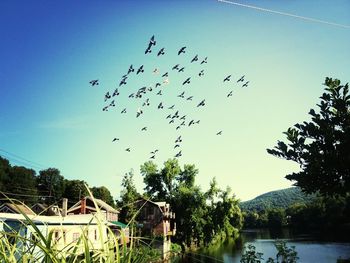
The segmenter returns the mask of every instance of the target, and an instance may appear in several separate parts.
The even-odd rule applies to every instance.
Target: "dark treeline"
[[[7,198],[18,200],[28,205],[32,205],[38,202],[45,203],[49,205],[54,204],[59,204],[63,198],[68,198],[69,204],[71,205],[76,202],[82,197],[89,195],[88,191],[85,186],[89,184],[82,180],[69,180],[64,178],[58,169],[54,168],[50,168],[42,170],[38,174],[32,169],[21,166],[12,166],[7,159],[0,156],[0,193],[1,201],[6,202]],[[115,206],[113,198],[109,190],[105,186],[93,187],[90,189],[94,197],[101,199],[110,205]]]

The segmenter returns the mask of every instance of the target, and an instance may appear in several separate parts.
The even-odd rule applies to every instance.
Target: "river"
[[[214,247],[203,249],[187,255],[181,259],[174,261],[180,263],[200,262],[211,263],[218,262],[233,263],[240,262],[240,258],[245,245],[248,243],[252,244],[256,247],[256,251],[263,253],[263,263],[270,257],[275,258],[277,252],[274,246],[274,243],[277,239],[286,241],[288,246],[295,246],[299,258],[298,262],[303,263],[336,263],[339,258],[345,259],[350,259],[350,243],[331,241],[322,241],[310,235],[300,234],[293,234],[288,228],[278,232],[272,232],[266,229],[259,229],[257,230],[247,230],[242,232],[240,237],[237,241],[229,240],[224,242]]]

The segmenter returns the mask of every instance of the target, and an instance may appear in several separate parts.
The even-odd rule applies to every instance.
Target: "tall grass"
[[[11,229],[14,231],[0,231],[0,262],[13,263],[19,262],[28,263],[34,262],[51,263],[88,263],[92,262],[129,263],[158,262],[161,258],[159,251],[151,248],[147,239],[140,237],[133,236],[133,230],[131,232],[129,245],[125,242],[126,238],[123,230],[119,236],[115,235],[112,229],[106,225],[106,221],[102,217],[102,213],[98,210],[94,218],[98,228],[99,234],[99,244],[98,246],[89,239],[88,232],[92,222],[86,225],[81,227],[81,234],[78,239],[63,246],[58,244],[53,231],[43,233],[35,223],[35,219],[29,218],[26,214],[22,213],[25,219],[21,221],[21,229]],[[22,234],[25,228],[30,230],[32,234],[30,238]],[[4,227],[11,230],[10,226],[4,223]],[[104,234],[107,230],[107,235]],[[95,204],[97,209],[99,207]]]

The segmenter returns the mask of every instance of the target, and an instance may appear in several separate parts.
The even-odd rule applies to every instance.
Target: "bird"
[[[182,93],[177,96],[177,97],[184,98],[184,96],[185,92],[183,91]]]
[[[183,85],[191,83],[190,82],[191,77],[187,78],[182,84]]]
[[[149,106],[150,105],[149,98],[147,98],[145,102],[144,102],[142,106]]]
[[[155,95],[162,95],[162,90],[158,90],[160,91]]]
[[[163,74],[162,77],[168,77],[168,72],[167,72]]]
[[[115,101],[114,100],[110,102],[112,103],[108,104],[110,105],[108,106],[115,107]]]
[[[171,119],[169,122],[169,124],[174,123],[174,119]]]
[[[140,130],[143,131],[147,131],[147,127],[144,127]]]
[[[181,157],[182,156],[182,152],[180,150],[175,156],[175,158]]]
[[[179,119],[181,120],[185,120],[186,119],[186,115],[184,115]]]
[[[92,80],[89,82],[91,85],[92,86],[99,85],[98,79],[94,80]]]
[[[136,74],[143,73],[144,72],[143,65],[141,65],[138,69],[136,73]]]
[[[126,108],[125,108],[121,111],[121,115],[122,114],[126,113]]]
[[[158,151],[158,149],[155,150],[150,152],[151,155],[155,155]]]
[[[119,84],[119,87],[123,85],[126,85],[127,84],[126,79],[128,78],[125,77],[123,78],[122,79]]]
[[[137,112],[136,117],[139,117],[142,113],[143,115],[143,113],[142,109],[139,108]]]
[[[184,121],[179,125],[181,126],[185,126],[185,121]]]
[[[207,62],[207,57],[205,57],[204,60],[202,60],[200,64],[208,63]]]
[[[145,54],[151,53],[151,45],[148,45],[147,49],[145,50]]]
[[[189,126],[193,125],[195,122],[194,120],[191,120],[188,125]]]
[[[154,45],[152,46],[156,45],[155,36],[153,35],[150,39],[149,45],[152,45],[150,46]]]
[[[131,74],[129,73],[134,72],[134,69],[132,64],[131,64],[128,70],[127,74]]]
[[[198,75],[200,76],[200,77],[204,75],[204,70],[201,70]]]
[[[156,67],[153,71],[154,74],[158,74],[159,73],[159,69],[157,68]]]
[[[178,72],[184,72],[185,67],[183,67],[179,69]]]
[[[200,122],[200,120],[198,120],[194,123],[199,124]]]
[[[174,109],[175,105],[173,105],[168,108],[169,109]]]
[[[105,108],[104,106],[102,110],[104,111],[108,111],[108,107],[110,106],[105,106]]]
[[[155,155],[153,155],[149,158],[151,159],[155,159]]]
[[[239,82],[243,82],[244,80],[245,75],[244,75],[239,79],[237,80],[237,84]]]
[[[182,139],[181,134],[175,141],[175,143],[182,142]]]
[[[130,152],[130,148],[126,148],[125,151]]]
[[[172,118],[178,118],[179,117],[178,113],[180,112],[178,111],[176,111],[174,115],[173,114]]]
[[[178,55],[182,54],[180,53],[185,53],[186,46],[182,47],[178,52]]]
[[[223,81],[223,82],[228,81],[230,81],[231,75],[229,75],[226,77],[225,78]]]
[[[206,105],[205,104],[205,99],[201,101],[197,106],[198,107]]]
[[[162,83],[156,83],[155,86],[156,88],[162,85],[160,84]]]
[[[165,118],[167,119],[171,118],[171,114],[170,114]]]
[[[180,125],[176,127],[176,130],[179,130],[181,126]]]
[[[243,87],[248,87],[248,85],[249,81],[248,81],[241,86]]]
[[[192,100],[193,98],[193,96],[191,96],[186,99],[187,100]]]
[[[232,96],[233,92],[234,91],[230,91],[227,96],[228,97]]]
[[[114,138],[112,141],[112,142],[119,141],[119,138]]]
[[[108,91],[105,95],[104,101],[105,99],[105,101],[110,98],[111,98],[111,96],[109,92]]]
[[[136,94],[132,93],[129,95],[129,98],[133,98],[135,95]]]
[[[157,56],[164,55],[165,54],[164,49],[165,48],[161,48],[157,54]]]
[[[158,109],[163,109],[164,108],[162,102],[160,102],[158,106]]]
[[[148,91],[152,91],[153,90],[151,86],[150,88],[149,86]]]
[[[218,132],[217,131],[216,135],[222,135],[222,130]]]
[[[174,147],[174,149],[180,147],[179,143],[178,145],[177,143]]]
[[[116,88],[112,96],[115,97],[113,96],[118,96],[120,94],[118,90],[118,88]]]
[[[178,64],[177,64],[171,68],[173,69],[171,70],[176,70],[174,69],[178,70],[180,65]]]
[[[196,56],[191,60],[191,63],[197,61],[198,61],[198,55],[194,55]]]

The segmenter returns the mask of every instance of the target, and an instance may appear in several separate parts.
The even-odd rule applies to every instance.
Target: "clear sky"
[[[220,187],[225,188],[228,184],[240,199],[246,200],[268,191],[288,187],[293,184],[283,176],[299,169],[295,164],[268,155],[266,149],[274,146],[278,140],[284,138],[282,132],[296,123],[309,119],[308,111],[316,105],[324,88],[323,84],[326,75],[346,82],[350,81],[350,27],[336,26],[211,0],[183,1],[147,0],[121,1],[32,1],[2,0],[0,4],[0,79],[0,154],[9,159],[13,165],[24,165],[38,170],[50,167],[58,168],[65,178],[86,180],[91,186],[107,186],[115,197],[119,195],[122,176],[133,168],[135,179],[140,192],[143,187],[139,166],[149,159],[151,150],[159,149],[154,161],[161,167],[166,160],[173,157],[181,149],[180,164],[195,164],[199,171],[196,183],[206,190],[212,177],[216,177]],[[244,4],[350,26],[350,4],[348,0],[240,1]],[[113,98],[117,106],[103,112],[105,92],[113,93],[131,64],[136,68],[144,64],[144,72],[140,74],[130,73],[126,84],[119,88],[120,95]],[[174,104],[180,116],[186,115],[186,125],[176,131],[176,124],[168,124],[167,115],[176,112],[167,108]],[[143,86],[154,87],[140,99],[127,97]],[[155,35],[156,43],[151,54],[144,55],[151,35]],[[180,149],[174,149],[174,141],[181,134],[183,139]],[[236,81],[244,75],[249,84],[246,88]],[[176,63],[185,66],[183,73],[171,69]],[[169,72],[168,85],[162,83],[164,72]],[[177,55],[178,49],[186,45],[186,54]],[[99,85],[92,87],[88,82],[94,79],[99,79]],[[143,114],[136,119],[137,108],[143,108]],[[166,54],[158,57],[156,53],[163,47]],[[188,127],[188,122],[193,119],[201,122]],[[191,77],[191,84],[181,85],[187,77]],[[191,59],[198,54],[199,60],[190,64]],[[222,82],[227,75],[232,75],[231,81]],[[148,97],[151,105],[141,107]],[[204,98],[206,106],[196,107]],[[185,99],[176,96],[185,90]],[[199,64],[207,56],[208,64]],[[161,101],[165,109],[156,109]],[[163,86],[154,88],[157,82],[161,82]],[[186,100],[187,96],[193,96],[193,101]],[[127,107],[127,114],[119,113]],[[155,95],[160,89],[164,95]],[[152,73],[155,68],[159,70],[158,74]],[[204,69],[204,76],[197,76]],[[121,139],[112,143],[114,137]],[[147,125],[147,131],[140,130]],[[222,135],[215,134],[222,130]],[[131,152],[125,151],[130,146]]]

